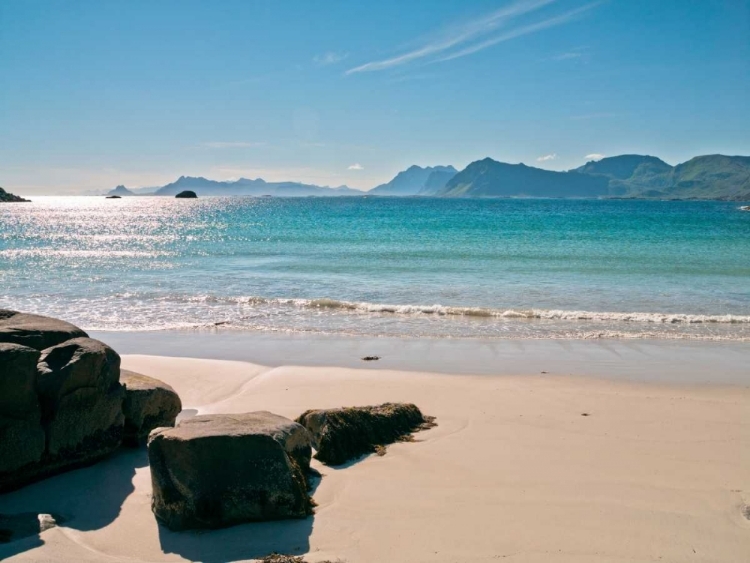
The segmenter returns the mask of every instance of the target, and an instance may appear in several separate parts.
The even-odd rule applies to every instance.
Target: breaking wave
[[[208,295],[181,298],[188,302],[219,303],[253,306],[271,306],[326,310],[365,314],[387,314],[407,316],[420,316],[425,315],[530,320],[585,321],[598,321],[640,323],[675,324],[750,324],[750,315],[740,315],[726,314],[719,315],[649,312],[600,312],[575,310],[495,308],[448,306],[440,305],[390,304],[339,300],[326,298],[309,299],[297,298],[268,298],[256,296],[234,297],[223,297]],[[170,300],[175,297],[163,297]]]

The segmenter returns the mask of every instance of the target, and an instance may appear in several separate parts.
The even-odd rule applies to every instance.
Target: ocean
[[[0,307],[56,316],[95,331],[227,330],[384,336],[532,339],[641,338],[750,341],[750,213],[739,211],[737,203],[588,200],[385,198],[207,198],[194,200],[148,197],[109,200],[102,197],[35,197],[33,203],[0,205]]]

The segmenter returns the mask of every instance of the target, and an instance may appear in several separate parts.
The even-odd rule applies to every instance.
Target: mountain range
[[[199,177],[183,177],[162,187],[131,190],[121,185],[109,191],[107,195],[156,195],[173,196],[184,190],[193,190],[199,195],[236,195],[301,197],[308,196],[363,196],[512,197],[689,199],[750,201],[750,156],[709,155],[695,157],[674,167],[656,157],[641,155],[621,155],[588,162],[581,167],[568,171],[552,171],[519,164],[508,164],[487,158],[473,162],[459,172],[453,166],[411,167],[399,173],[390,181],[365,192],[344,186],[334,188],[294,182],[267,182],[261,179],[241,179],[234,181],[217,181]]]
[[[507,164],[487,158],[470,164],[433,195],[445,197],[609,197],[655,199],[700,199],[750,201],[750,157],[715,155],[699,156],[674,167],[653,156],[622,155],[589,162],[579,168],[565,172],[549,171],[520,164]]]

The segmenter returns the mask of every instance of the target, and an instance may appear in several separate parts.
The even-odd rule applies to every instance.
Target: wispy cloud
[[[589,10],[597,6],[601,2],[595,2],[545,20],[513,29],[507,32],[460,50],[438,59],[433,62],[443,62],[452,60],[476,53],[487,48],[506,41],[553,27],[561,25],[570,21]]]
[[[522,0],[458,27],[453,28],[445,32],[439,37],[428,42],[416,49],[391,58],[371,62],[349,69],[346,74],[384,70],[402,65],[440,53],[469,42],[494,31],[508,20],[526,13],[531,12],[556,1],[557,0]]]
[[[585,156],[585,160],[590,161],[596,161],[605,158],[605,155],[598,153],[593,153]]]
[[[540,156],[535,160],[538,162],[545,162],[555,160],[559,157],[556,153],[552,153],[546,155]]]
[[[348,170],[352,170],[359,171],[364,170],[364,168],[361,164],[357,163],[355,163],[347,167]]]
[[[313,61],[316,65],[323,66],[334,64],[342,61],[348,57],[348,53],[344,52],[342,53],[330,51],[319,55],[316,55],[313,59]]]
[[[210,148],[218,149],[231,148],[250,148],[257,147],[266,146],[267,142],[257,142],[235,141],[214,141],[202,143],[202,146]]]

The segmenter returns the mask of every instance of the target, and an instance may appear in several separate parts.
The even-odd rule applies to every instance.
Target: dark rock
[[[156,379],[126,370],[121,370],[120,381],[125,387],[125,397],[123,405],[123,412],[125,417],[123,443],[130,446],[145,445],[150,431],[158,427],[173,427],[177,416],[182,409],[180,398],[170,386]]]
[[[179,193],[174,197],[177,198],[198,198],[197,194],[193,191],[189,190],[186,190]]]
[[[76,338],[42,351],[38,367],[38,377],[37,388],[42,409],[42,419],[47,435],[47,455],[51,461],[65,465],[75,463],[94,461],[110,453],[121,444],[124,420],[122,409],[125,389],[119,384],[120,369],[120,356],[106,344],[89,338]]]
[[[310,437],[305,428],[286,418],[267,412],[255,412],[243,414],[198,416],[182,421],[174,428],[154,430],[149,437],[148,450],[153,489],[152,509],[159,520],[172,530],[225,527],[243,522],[305,517],[312,513],[312,504],[307,492],[307,476],[311,454]]]
[[[0,186],[0,202],[30,202],[30,200],[25,199],[21,197],[7,192]]]
[[[19,344],[40,350],[54,346],[70,339],[88,336],[83,330],[67,322],[44,316],[21,313],[14,311],[0,309],[0,342],[7,342]]]
[[[14,481],[14,474],[26,466],[37,463],[41,460],[45,447],[45,436],[41,423],[40,409],[36,391],[38,351],[24,346],[8,343],[0,343],[0,491],[6,482]]]
[[[379,406],[357,407],[322,410],[309,410],[298,417],[297,421],[309,430],[312,437],[313,445],[317,451],[315,458],[329,465],[339,465],[368,453],[383,453],[382,446],[398,441],[410,440],[412,432],[434,426],[434,418],[424,416],[414,404],[387,403]]]
[[[366,356],[361,359],[364,361],[376,361],[380,359],[380,357],[378,356]]]
[[[124,417],[122,412],[125,391],[120,382],[120,359],[116,352],[101,342],[88,338],[82,330],[68,323],[47,317],[0,310],[0,493],[17,488],[46,477],[98,461],[121,445],[123,433]]]
[[[110,195],[105,197],[107,199],[121,199],[121,196],[117,195]]]

